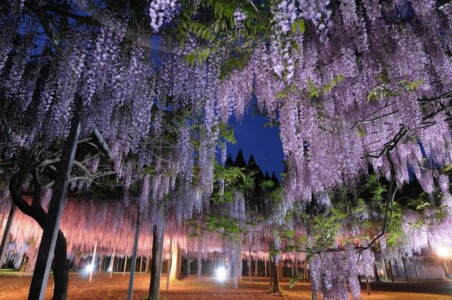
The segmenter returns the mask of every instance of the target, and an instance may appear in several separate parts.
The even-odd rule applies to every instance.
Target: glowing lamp
[[[438,255],[439,256],[444,258],[447,257],[451,256],[451,252],[450,249],[444,247],[440,247],[436,249],[436,251]]]
[[[87,265],[85,269],[86,269],[87,272],[92,272],[94,268],[93,264],[88,264],[90,265]]]
[[[215,272],[216,278],[216,280],[220,282],[224,282],[227,278],[227,271],[224,266],[221,266],[217,268]]]

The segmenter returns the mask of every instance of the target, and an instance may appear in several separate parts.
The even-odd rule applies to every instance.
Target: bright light
[[[113,271],[112,270],[112,266],[109,266],[108,271],[109,272]]]
[[[227,271],[225,267],[223,266],[221,266],[217,268],[215,272],[216,278],[216,280],[220,282],[224,282],[227,278]]]
[[[93,264],[90,264],[86,266],[85,270],[88,272],[92,272],[94,268]]]
[[[447,257],[451,256],[451,252],[449,248],[441,247],[440,247],[436,249],[436,251],[439,256],[444,258]]]

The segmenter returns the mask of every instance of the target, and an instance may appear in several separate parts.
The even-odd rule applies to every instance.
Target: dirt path
[[[194,276],[180,281],[170,282],[170,289],[166,292],[166,277],[162,277],[161,293],[162,299],[171,300],[244,300],[248,299],[265,300],[276,300],[280,299],[291,300],[311,300],[311,295],[309,283],[298,283],[294,289],[289,289],[287,281],[282,284],[283,291],[282,295],[271,295],[266,292],[269,286],[267,278],[253,278],[251,282],[246,278],[239,283],[239,288],[235,289],[231,283],[219,283],[208,277],[204,277],[199,280]],[[127,299],[128,272],[124,278],[121,273],[114,274],[111,280],[107,273],[93,274],[93,281],[89,284],[87,276],[81,273],[70,273],[69,300],[77,300],[88,299],[92,300],[115,299]],[[369,297],[363,288],[362,300],[384,300],[388,299],[413,300],[435,299],[440,300],[452,299],[452,281],[437,281],[429,283],[419,284],[408,287],[402,283],[397,284],[394,289],[389,283],[373,284],[372,293]],[[22,300],[27,298],[28,291],[31,280],[31,275],[0,271],[0,299],[15,300]],[[149,274],[137,274],[134,292],[134,299],[145,299],[148,293],[150,278]],[[46,299],[51,299],[53,281],[50,280]]]

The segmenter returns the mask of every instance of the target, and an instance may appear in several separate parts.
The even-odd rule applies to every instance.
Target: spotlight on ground
[[[227,278],[227,271],[225,267],[223,266],[221,266],[217,268],[215,272],[216,278],[216,280],[220,282],[224,282]]]

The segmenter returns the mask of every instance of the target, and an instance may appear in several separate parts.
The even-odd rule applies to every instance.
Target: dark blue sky
[[[231,144],[228,144],[227,149],[228,154],[230,153],[234,160],[239,150],[242,149],[243,155],[247,163],[251,154],[253,154],[257,164],[260,166],[264,174],[267,170],[270,175],[274,172],[280,179],[280,174],[284,169],[282,162],[284,157],[278,127],[264,127],[264,124],[268,123],[268,118],[247,113],[242,121],[238,121],[233,117],[229,123],[233,126],[235,137],[237,142],[235,145]]]

